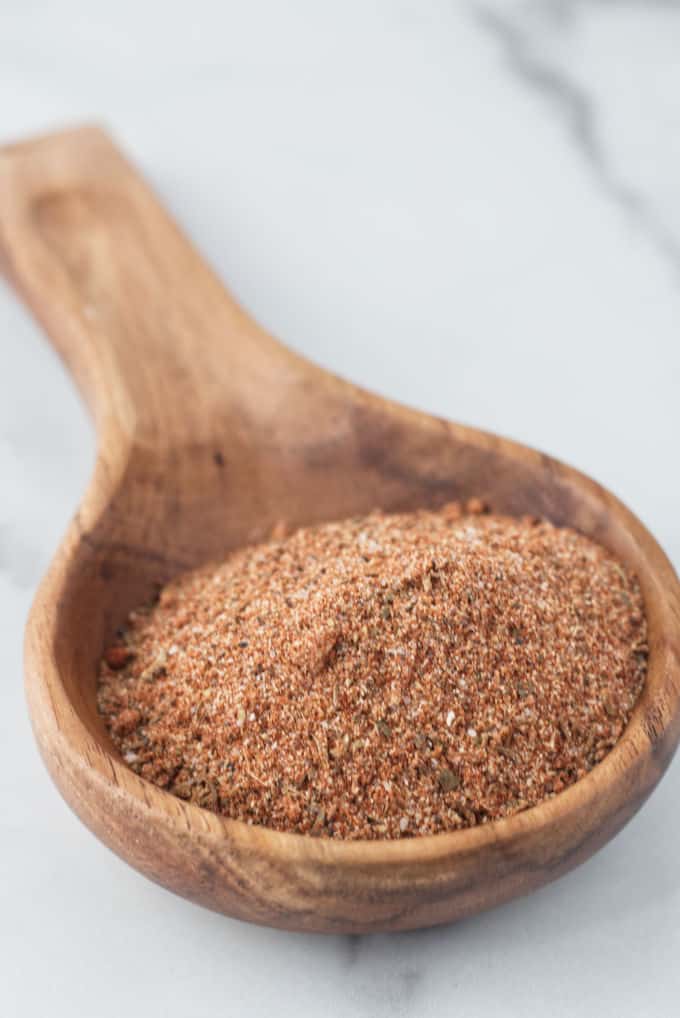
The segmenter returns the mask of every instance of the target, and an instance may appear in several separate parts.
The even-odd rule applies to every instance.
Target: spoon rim
[[[528,830],[550,828],[563,822],[566,813],[592,804],[621,777],[631,773],[644,757],[652,754],[668,722],[680,715],[680,666],[677,653],[664,637],[678,617],[680,586],[669,561],[652,535],[625,506],[589,478],[563,463],[553,461],[558,469],[596,489],[597,496],[606,496],[608,511],[621,514],[620,522],[628,529],[647,567],[643,572],[636,566],[649,628],[650,653],[644,685],[628,723],[614,747],[588,773],[559,792],[520,812],[471,827],[394,839],[329,838],[279,830],[224,816],[178,797],[136,774],[119,755],[108,748],[104,737],[97,747],[110,773],[109,781],[119,790],[159,809],[175,824],[178,804],[196,829],[209,829],[212,837],[227,837],[237,829],[247,837],[269,840],[277,852],[322,856],[326,864],[349,865],[359,856],[361,863],[397,864],[419,862],[455,856],[458,851],[477,849],[501,836],[512,842]],[[67,535],[36,594],[26,627],[26,685],[32,717],[38,697],[48,703],[55,726],[59,730],[55,697],[60,690],[64,706],[70,707],[86,745],[94,736],[80,718],[63,683],[55,661],[50,676],[45,670],[45,653],[35,645],[38,631],[43,642],[45,618],[55,614],[48,610],[68,593],[68,555],[76,552],[79,535]],[[655,562],[648,561],[650,554],[669,570],[676,586],[665,591],[655,578]],[[659,719],[663,730],[650,738],[649,716]],[[83,763],[89,767],[92,762],[80,754]],[[475,430],[455,425],[469,433]],[[41,663],[37,668],[34,663],[39,656]],[[656,597],[649,596],[653,587]]]

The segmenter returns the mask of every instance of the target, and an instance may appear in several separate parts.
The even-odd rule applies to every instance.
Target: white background
[[[87,119],[109,124],[246,307],[285,342],[343,375],[411,404],[535,444],[594,475],[630,503],[680,566],[678,443],[680,376],[680,5],[667,1],[547,0],[541,3],[342,0],[165,3],[3,0],[0,10],[0,141]],[[674,765],[652,800],[617,839],[577,872],[528,899],[446,929],[393,937],[329,938],[283,934],[234,922],[193,907],[147,882],[108,852],[72,816],[50,785],[33,745],[22,695],[20,638],[30,599],[86,483],[95,456],[92,430],[65,374],[33,322],[7,289],[0,288],[0,1008],[2,1016],[197,1018],[219,1015],[431,1016],[667,1016],[675,1013],[680,992],[679,765]]]

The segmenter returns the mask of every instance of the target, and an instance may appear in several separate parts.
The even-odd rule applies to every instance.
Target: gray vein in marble
[[[604,195],[625,213],[680,278],[680,240],[660,220],[644,194],[624,181],[611,166],[599,134],[596,108],[587,91],[560,69],[551,66],[535,53],[530,39],[517,19],[487,6],[474,6],[474,13],[479,25],[499,43],[506,57],[507,65],[517,79],[548,103],[560,116],[571,139],[592,171],[592,175]]]
[[[399,980],[402,999],[406,1005],[411,1002],[417,993],[420,986],[425,978],[425,974],[422,969],[410,966],[403,969],[399,974]]]
[[[348,967],[352,967],[356,965],[358,960],[361,949],[362,939],[361,935],[349,934],[344,939],[344,943],[346,951],[346,958]]]
[[[426,979],[426,974],[420,958],[418,965],[408,964],[394,964],[388,957],[386,960],[380,941],[372,940],[376,952],[374,956],[366,962],[363,979],[354,983],[358,992],[356,997],[371,1008],[366,1012],[377,1014],[382,1008],[393,1018],[406,1018],[419,1013],[417,999],[420,995]]]

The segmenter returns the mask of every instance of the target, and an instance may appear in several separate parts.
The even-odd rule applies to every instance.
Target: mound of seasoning
[[[178,577],[165,587],[155,605],[131,613],[121,641],[107,651],[101,666],[98,703],[115,743],[133,771],[178,796],[226,816],[280,830],[347,839],[401,838],[478,825],[521,811],[555,795],[587,773],[617,743],[643,686],[648,662],[646,621],[638,581],[605,550],[576,532],[539,521],[486,514],[475,504],[396,515],[380,513],[303,529],[286,538],[240,550],[224,561]]]

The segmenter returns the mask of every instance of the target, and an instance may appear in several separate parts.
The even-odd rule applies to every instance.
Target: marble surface
[[[409,403],[525,440],[580,466],[620,494],[650,526],[680,567],[680,486],[677,475],[680,375],[680,4],[669,0],[555,0],[538,3],[380,0],[163,3],[4,0],[0,9],[0,133],[7,140],[74,121],[101,119],[116,132],[244,304],[284,341],[344,375]],[[49,783],[31,739],[21,688],[21,634],[31,596],[87,481],[95,453],[91,427],[66,375],[23,308],[4,287],[0,291],[0,803],[0,1011],[4,1015],[199,1017],[221,1015],[433,1016],[438,1015],[664,1016],[675,1013],[680,987],[679,764],[675,764],[651,801],[617,839],[581,869],[526,900],[442,930],[393,937],[315,938],[259,929],[209,914],[158,889],[112,856],[71,815]]]

